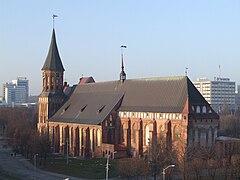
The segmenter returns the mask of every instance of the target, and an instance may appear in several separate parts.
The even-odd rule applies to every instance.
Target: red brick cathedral
[[[122,68],[119,80],[104,82],[94,82],[93,78],[89,77],[81,78],[79,83],[76,86],[70,87],[63,83],[63,76],[64,69],[58,51],[54,29],[53,28],[51,43],[48,54],[42,69],[42,80],[43,86],[41,95],[39,97],[39,113],[38,128],[41,133],[48,132],[54,152],[66,153],[68,147],[72,156],[93,157],[104,157],[107,155],[112,155],[116,151],[115,156],[122,157],[142,157],[147,153],[148,147],[152,144],[160,143],[164,139],[170,147],[180,141],[191,147],[210,146],[215,143],[219,121],[219,116],[217,115],[191,82],[187,76],[175,77],[148,78],[140,79],[127,79],[122,60]]]

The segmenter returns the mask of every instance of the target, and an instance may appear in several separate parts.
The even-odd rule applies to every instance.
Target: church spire
[[[52,35],[51,42],[48,53],[47,57],[43,66],[42,70],[49,70],[60,71],[64,71],[64,68],[59,54],[57,45],[56,40],[55,31],[53,27],[53,30]]]
[[[120,77],[120,81],[124,82],[122,81],[126,80],[126,73],[124,71],[124,67],[123,54],[123,48],[127,48],[127,46],[123,45],[121,47],[121,65],[122,63],[121,68]]]

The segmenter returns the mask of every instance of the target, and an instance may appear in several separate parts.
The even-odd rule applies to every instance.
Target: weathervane
[[[187,75],[188,71],[187,73],[188,67],[185,67],[185,76],[187,76]]]
[[[53,17],[53,28],[54,30],[55,22],[55,18],[59,16],[54,14],[53,13],[52,19]]]

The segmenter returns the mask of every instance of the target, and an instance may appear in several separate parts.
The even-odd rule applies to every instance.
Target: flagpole
[[[55,28],[54,25],[54,15],[52,16],[53,18],[53,30]]]
[[[59,17],[57,15],[53,14],[52,18],[53,16],[53,30],[55,27],[55,17]]]

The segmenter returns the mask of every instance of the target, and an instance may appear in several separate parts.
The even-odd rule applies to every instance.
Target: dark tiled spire
[[[65,70],[62,63],[58,50],[57,43],[56,44],[55,30],[53,29],[51,42],[47,57],[43,66],[42,70],[50,70],[59,71],[63,71]]]

